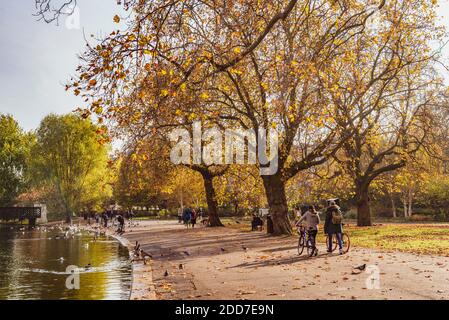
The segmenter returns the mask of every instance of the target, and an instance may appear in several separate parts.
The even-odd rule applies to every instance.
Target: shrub
[[[419,222],[432,221],[434,220],[432,216],[421,214],[413,214],[409,219],[410,221]]]

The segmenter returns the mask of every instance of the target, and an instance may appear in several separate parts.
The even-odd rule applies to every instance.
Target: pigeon
[[[169,275],[168,271],[166,270],[164,274],[164,277],[168,277]]]
[[[221,248],[221,252],[225,252],[226,250],[223,248]]]
[[[179,269],[183,269],[183,264],[179,264]]]
[[[364,271],[366,267],[366,264],[362,264],[364,265],[357,266],[352,268],[354,269],[361,270],[359,271]]]
[[[247,251],[248,248],[246,246],[242,245],[242,249],[245,251]]]
[[[240,224],[240,221],[235,221],[236,224]]]
[[[188,256],[190,256],[190,253],[187,251],[183,251],[184,254]]]

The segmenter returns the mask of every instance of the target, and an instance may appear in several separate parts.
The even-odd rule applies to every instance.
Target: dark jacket
[[[186,223],[190,221],[192,217],[192,210],[189,208],[184,208],[182,216],[183,221]]]
[[[332,213],[335,211],[339,210],[339,206],[335,205],[327,208],[326,213],[326,215],[324,227],[324,232],[327,234],[343,233],[343,231],[342,224],[333,224],[332,221]]]

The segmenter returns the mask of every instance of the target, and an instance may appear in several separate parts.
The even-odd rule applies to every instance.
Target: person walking
[[[107,212],[104,212],[102,215],[103,222],[104,224],[104,228],[108,228],[108,222],[109,218]]]
[[[327,252],[331,254],[332,250],[333,237],[335,234],[339,248],[339,253],[343,255],[343,246],[342,237],[343,231],[342,222],[343,216],[339,206],[334,201],[330,201],[329,206],[326,211],[326,217],[324,227],[324,232],[328,235]]]
[[[182,217],[183,219],[183,221],[186,227],[188,228],[191,221],[192,210],[188,207],[184,208]]]
[[[299,220],[297,223],[297,226],[301,225],[302,222],[305,222],[308,235],[308,238],[312,247],[312,255],[318,256],[318,250],[316,247],[316,238],[318,231],[319,225],[321,221],[317,211],[316,211],[314,206],[312,204],[305,213]]]
[[[123,216],[119,214],[116,218],[118,223],[119,223],[119,227],[118,228],[117,233],[121,235],[122,233],[123,235],[124,231],[125,220]]]
[[[197,211],[196,213],[195,209],[192,209],[191,217],[190,221],[192,226],[192,228],[194,228],[197,221]]]

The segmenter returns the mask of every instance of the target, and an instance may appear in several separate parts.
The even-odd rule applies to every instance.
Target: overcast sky
[[[113,15],[123,13],[115,0],[78,0],[80,29],[67,29],[65,18],[61,19],[59,25],[37,22],[34,16],[34,0],[0,0],[0,113],[8,113],[13,115],[24,129],[28,130],[35,129],[43,117],[49,113],[67,113],[82,105],[82,100],[65,91],[63,86],[74,72],[77,65],[77,54],[82,52],[85,45],[83,30],[87,37],[91,34],[99,35],[108,33],[118,27],[113,21]],[[449,27],[449,0],[442,0],[440,12],[443,23]],[[449,58],[449,48],[444,51]]]

